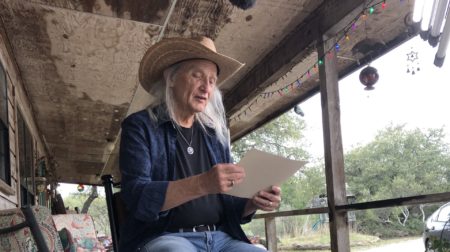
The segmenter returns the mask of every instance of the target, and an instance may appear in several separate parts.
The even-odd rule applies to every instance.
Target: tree
[[[291,112],[284,114],[276,119],[257,130],[252,132],[233,144],[232,149],[232,155],[236,162],[249,150],[254,148],[288,158],[300,160],[308,159],[310,155],[305,149],[306,144],[303,133],[305,128],[305,122]]]
[[[242,156],[248,151],[254,148],[291,159],[302,160],[310,160],[310,155],[306,150],[306,142],[303,134],[305,127],[305,122],[294,113],[288,112],[257,130],[247,135],[232,145],[232,155],[235,161],[239,161]],[[313,198],[324,192],[325,180],[323,170],[323,166],[306,168],[301,172],[290,178],[282,186],[282,203],[280,209],[286,210],[309,207]],[[297,233],[299,228],[303,228],[304,224],[308,222],[309,218],[299,217],[283,218],[280,229],[291,235]],[[253,222],[244,228],[258,235],[262,230],[261,222]]]
[[[98,198],[97,185],[96,187],[95,185],[91,187],[91,189],[90,193],[87,198],[83,205],[83,207],[81,211],[81,213],[88,213],[89,208],[94,200],[97,198]]]
[[[443,129],[429,129],[423,132],[419,129],[407,130],[404,125],[394,126],[390,125],[378,133],[374,140],[366,145],[355,148],[345,155],[345,165],[347,182],[359,201],[364,201],[403,197],[447,191],[450,189],[450,158],[449,145],[444,141],[445,135]],[[411,218],[413,207],[404,207],[370,210],[363,216],[365,222],[371,220],[386,225],[396,223],[401,226],[405,227]],[[423,209],[419,206],[417,211],[421,218],[425,218]]]
[[[93,218],[96,230],[99,235],[105,235],[110,236],[110,230],[109,221],[106,203],[106,198],[100,193],[95,200],[91,201],[90,205],[87,209],[87,213]],[[81,206],[85,205],[93,190],[88,188],[88,189],[89,193],[72,193],[68,196],[64,198],[64,202],[66,207],[73,209],[76,207],[80,208]],[[102,186],[99,190],[101,191]]]

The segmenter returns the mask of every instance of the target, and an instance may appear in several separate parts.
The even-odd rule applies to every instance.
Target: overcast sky
[[[430,46],[426,41],[417,36],[370,64],[377,69],[380,77],[373,90],[369,91],[364,90],[364,86],[359,82],[359,70],[341,81],[339,86],[340,92],[341,118],[344,152],[348,151],[358,144],[370,142],[379,130],[384,128],[390,124],[405,124],[409,129],[418,127],[422,129],[444,127],[447,135],[447,140],[450,144],[450,118],[448,110],[450,106],[450,59],[449,57],[442,68],[435,67],[433,63],[437,49]],[[323,157],[323,146],[320,96],[316,95],[300,105],[305,114],[304,119],[308,127],[306,135],[308,140],[311,144],[310,152],[316,157]],[[413,75],[407,72],[407,53],[417,50],[420,71]]]

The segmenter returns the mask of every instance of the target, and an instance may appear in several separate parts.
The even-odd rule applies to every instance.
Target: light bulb
[[[439,0],[439,2],[437,5],[435,14],[434,19],[432,25],[431,32],[431,36],[436,37],[440,36],[442,25],[443,27],[443,23],[445,16],[446,11],[448,6],[449,0]]]
[[[428,31],[430,25],[433,9],[433,8],[435,1],[431,0],[428,0],[424,3],[423,10],[421,24],[421,30],[424,31]]]
[[[415,0],[413,15],[412,19],[414,23],[417,23],[421,21],[422,19],[423,8],[425,0]]]

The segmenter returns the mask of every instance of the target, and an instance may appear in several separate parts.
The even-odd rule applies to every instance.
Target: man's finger
[[[277,195],[280,195],[281,193],[281,188],[277,186],[272,186],[271,188],[273,193]]]

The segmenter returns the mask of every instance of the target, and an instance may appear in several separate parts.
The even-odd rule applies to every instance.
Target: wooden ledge
[[[2,192],[9,196],[15,195],[15,190],[9,185],[2,180],[0,178],[0,192]]]

